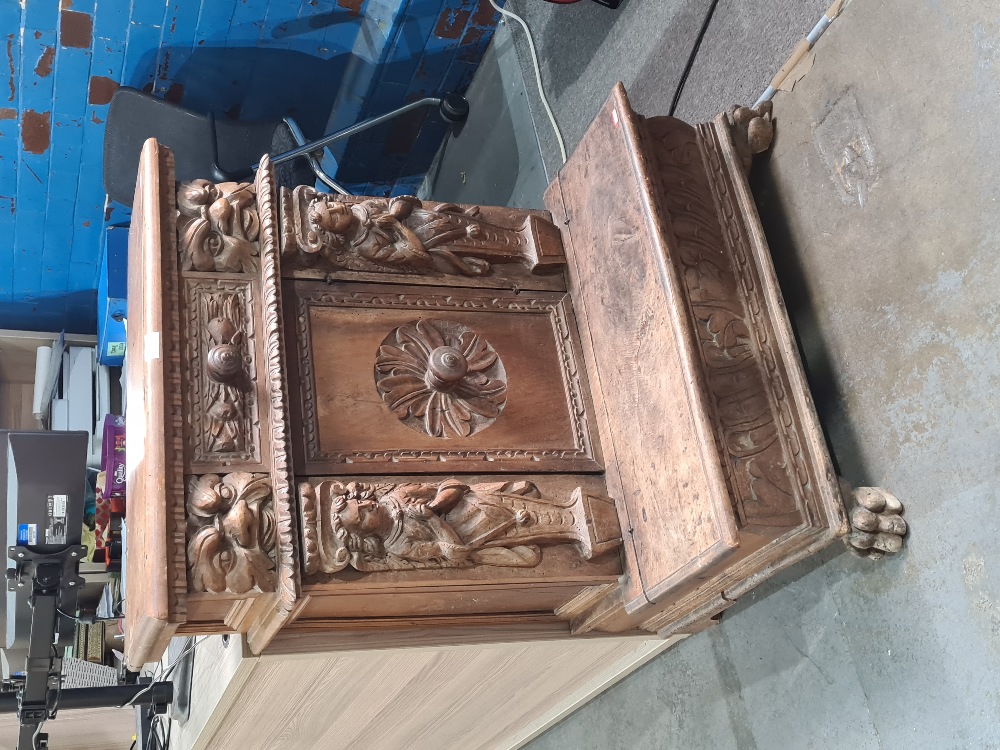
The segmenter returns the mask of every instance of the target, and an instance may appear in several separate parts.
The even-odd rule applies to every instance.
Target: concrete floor
[[[989,0],[943,3],[938,0],[853,0],[817,46],[817,63],[792,93],[776,97],[777,136],[771,152],[756,163],[751,181],[789,310],[799,336],[816,403],[841,473],[854,483],[890,486],[904,502],[912,533],[901,556],[871,564],[833,548],[763,585],[728,611],[720,626],[685,640],[526,746],[531,750],[840,748],[999,748],[1000,744],[1000,520],[996,498],[1000,469],[1000,293],[999,241],[1000,145],[993,114],[1000,109],[1000,18]],[[520,0],[537,35],[556,113],[572,146],[618,77],[627,83],[638,111],[664,114],[705,1],[627,0],[617,14],[590,3],[562,8]],[[827,4],[785,0],[721,1],[678,111],[686,119],[705,119],[734,101],[751,101]],[[476,170],[499,174],[512,162],[510,154],[487,149]],[[506,198],[537,206],[527,186],[538,182],[537,168],[519,191],[505,188]],[[542,151],[551,169],[557,162],[546,125],[536,119]],[[539,152],[521,138],[517,162],[523,170]],[[523,106],[506,107],[511,127],[525,128]],[[495,64],[502,64],[510,37],[499,34]],[[457,167],[448,163],[450,143],[442,158],[442,175]],[[472,124],[461,137],[484,142]],[[464,200],[459,188],[447,200]],[[475,198],[489,203],[488,189]]]

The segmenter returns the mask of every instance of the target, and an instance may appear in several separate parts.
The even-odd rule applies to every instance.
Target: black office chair
[[[449,94],[442,98],[427,97],[308,143],[294,119],[249,122],[217,120],[210,114],[200,114],[129,87],[120,87],[113,96],[106,121],[103,174],[105,191],[114,201],[132,206],[141,150],[145,141],[152,137],[174,150],[176,180],[184,181],[202,178],[218,182],[246,180],[252,176],[262,155],[270,153],[278,184],[289,187],[321,181],[332,190],[342,194],[348,193],[322,169],[316,153],[333,143],[422,107],[437,106],[442,119],[453,125],[460,125],[468,116],[468,103],[462,95]]]

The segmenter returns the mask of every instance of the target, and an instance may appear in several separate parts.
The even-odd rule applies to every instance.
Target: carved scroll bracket
[[[567,498],[545,497],[532,482],[524,481],[467,484],[453,477],[437,483],[374,484],[330,481],[299,485],[305,541],[305,572],[335,573],[349,566],[363,572],[487,566],[506,567],[535,567],[541,562],[543,545],[573,544],[587,560],[617,548],[622,540],[614,503],[610,499],[590,495],[578,488]]]
[[[190,590],[198,592],[245,594],[252,591],[269,592],[276,590],[275,564],[272,558],[277,530],[271,504],[272,488],[270,479],[264,475],[239,472],[222,476],[213,474],[192,478],[187,491],[187,564]]]

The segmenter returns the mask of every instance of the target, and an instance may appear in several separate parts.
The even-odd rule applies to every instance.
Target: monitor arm
[[[61,690],[61,670],[65,644],[58,641],[60,611],[75,611],[78,592],[85,582],[79,574],[79,564],[86,553],[86,547],[71,546],[54,553],[39,553],[21,545],[8,547],[8,556],[16,566],[7,570],[7,589],[13,591],[20,587],[31,586],[30,602],[32,611],[29,641],[24,677],[14,696],[0,696],[0,713],[17,713],[19,718],[18,750],[48,750],[47,734],[39,731],[46,720],[55,718],[59,707],[73,708],[122,706],[131,703],[153,704],[156,713],[164,713],[172,698],[172,682],[107,687]]]

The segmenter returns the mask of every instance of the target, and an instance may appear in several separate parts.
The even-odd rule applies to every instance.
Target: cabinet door
[[[568,295],[561,292],[521,292],[460,288],[286,281],[286,328],[293,350],[291,382],[297,418],[296,472],[307,475],[484,472],[599,472],[602,468],[592,426],[589,391],[580,356],[574,316]]]

